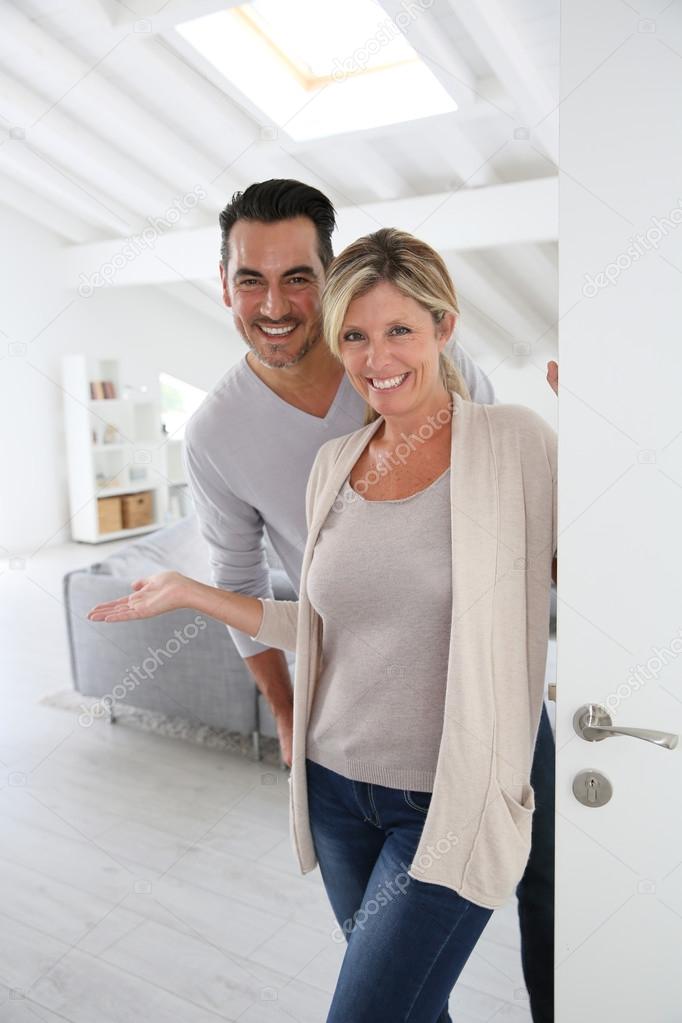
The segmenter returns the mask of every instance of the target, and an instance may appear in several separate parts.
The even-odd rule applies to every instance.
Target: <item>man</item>
[[[236,194],[220,215],[222,238],[220,272],[224,300],[249,351],[219,382],[187,425],[184,459],[202,533],[209,544],[214,583],[219,587],[260,597],[273,596],[263,544],[264,526],[297,593],[306,534],[304,499],[308,475],[319,446],[327,439],[352,432],[363,425],[365,406],[321,336],[320,296],[332,255],[331,235],[335,227],[334,207],[320,191],[299,182],[275,179],[253,185]],[[533,849],[519,892],[524,969],[535,1021],[552,1019],[553,939],[553,738],[544,708],[533,770],[537,805],[544,803],[546,812],[533,831]],[[284,762],[290,766],[293,692],[284,652],[264,647],[245,634],[231,629],[232,639],[275,717]],[[495,403],[492,383],[452,339],[446,349],[462,372],[474,402]]]

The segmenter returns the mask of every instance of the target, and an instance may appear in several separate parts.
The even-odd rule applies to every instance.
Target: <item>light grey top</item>
[[[322,667],[315,691],[305,754],[312,760],[351,779],[397,788],[432,791],[442,730],[452,609],[450,499],[450,467],[427,487],[404,499],[373,501],[357,494],[346,480],[323,525],[312,557],[307,586],[309,601],[322,620]]]
[[[278,396],[253,371],[244,357],[224,375],[187,424],[184,449],[186,471],[201,531],[209,546],[212,580],[218,587],[267,599],[273,596],[263,542],[264,526],[295,590],[299,591],[302,560],[307,534],[305,515],[305,490],[312,464],[321,445],[331,439],[350,434],[364,425],[365,403],[345,375],[326,417],[319,418],[297,409]],[[451,340],[445,348],[464,376],[473,402],[495,404],[492,382],[461,347]],[[248,657],[269,649],[246,634],[230,628],[230,633],[241,656]]]

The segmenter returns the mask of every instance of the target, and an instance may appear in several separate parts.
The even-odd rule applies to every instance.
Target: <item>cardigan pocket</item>
[[[465,882],[481,895],[493,900],[503,902],[513,895],[523,875],[530,852],[533,814],[535,809],[534,791],[531,785],[524,785],[520,802],[495,781],[491,799],[484,811],[478,836],[465,873]]]

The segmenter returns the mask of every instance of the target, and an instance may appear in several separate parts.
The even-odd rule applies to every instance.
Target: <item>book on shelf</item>
[[[90,381],[90,395],[92,400],[112,399],[116,399],[116,389],[115,384],[111,381]]]

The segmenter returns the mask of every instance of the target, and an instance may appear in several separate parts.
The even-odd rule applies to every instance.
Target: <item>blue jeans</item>
[[[431,797],[429,792],[407,791],[351,780],[306,758],[310,826],[322,877],[338,925],[337,940],[348,942],[326,1023],[452,1023],[447,1009],[449,994],[493,911],[474,904],[447,887],[410,878],[407,873],[421,835]]]
[[[447,1009],[450,992],[493,911],[474,905],[446,887],[408,878],[407,870],[416,850],[432,793],[410,792],[353,781],[306,759],[311,831],[324,885],[339,927],[338,938],[348,942],[327,1023],[399,1023],[452,1023]],[[524,875],[517,888],[523,970],[534,1023],[552,1023],[554,992],[554,742],[547,712],[543,706],[531,774],[535,797],[531,851]]]

